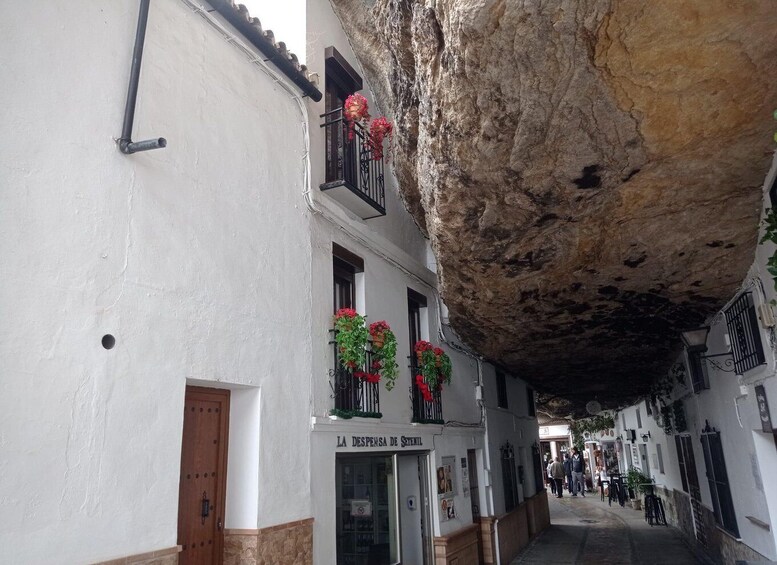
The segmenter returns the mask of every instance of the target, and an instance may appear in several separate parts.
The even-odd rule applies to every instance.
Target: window
[[[342,108],[345,100],[349,95],[362,89],[362,80],[360,76],[334,47],[330,46],[325,49],[325,110],[328,114]],[[343,159],[342,150],[345,133],[344,127],[326,128],[326,181],[330,182],[340,178],[343,173]],[[354,166],[355,162],[348,165]]]
[[[645,403],[646,410],[646,414],[649,416],[653,415],[652,414],[651,400],[646,400]]]
[[[427,308],[427,301],[425,296],[411,289],[408,289],[408,317],[411,359],[415,357],[413,354],[416,343],[423,338],[422,329],[422,309]]]
[[[769,195],[771,207],[777,209],[777,177],[776,176],[769,191]]]
[[[534,417],[536,416],[535,392],[532,388],[527,387],[528,415]]]
[[[664,467],[662,449],[661,443],[657,443],[656,446],[658,463],[659,471],[661,474],[665,474]]]
[[[760,331],[752,295],[749,291],[741,294],[725,312],[726,321],[729,334],[736,373],[741,375],[747,371],[765,363],[765,358],[761,340]]]
[[[626,424],[625,412],[624,414],[623,412],[621,413],[622,419],[622,427],[624,431],[627,429]]]
[[[496,383],[497,393],[498,407],[507,409],[508,407],[507,391],[505,374],[500,371],[496,371]]]
[[[333,243],[333,298],[334,312],[342,308],[356,308],[356,273],[364,272],[364,264],[362,259],[339,245]]]
[[[736,537],[739,535],[727,474],[720,433],[707,425],[700,436],[704,453],[704,458],[716,521],[722,528]]]
[[[690,463],[688,460],[688,450],[685,443],[690,443],[690,437],[677,435],[675,438],[677,452],[683,491],[689,493],[687,474],[689,471],[688,466]]]
[[[694,352],[686,351],[689,371],[692,385],[692,389],[695,394],[702,390],[709,389],[708,377],[707,375],[706,364],[702,358],[702,352]]]
[[[505,502],[505,512],[509,512],[518,506],[519,502],[518,488],[514,450],[512,445],[507,441],[500,449],[502,457],[501,458],[503,483]]]
[[[640,410],[638,407],[636,411],[637,427],[638,429],[643,427],[642,426]]]

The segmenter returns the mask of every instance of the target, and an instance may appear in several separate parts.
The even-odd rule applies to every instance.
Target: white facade
[[[456,461],[455,518],[444,520],[436,493],[431,498],[431,536],[451,535],[474,521],[460,462],[474,449],[477,455],[481,515],[499,514],[498,446],[508,439],[517,445],[526,476],[521,499],[533,496],[530,446],[537,440],[536,421],[519,405],[511,412],[485,414],[493,368],[443,342],[435,274],[427,268],[427,245],[398,199],[395,177],[387,173],[385,217],[362,222],[317,190],[323,179],[323,104],[305,100],[279,74],[246,56],[253,48],[216,15],[198,11],[187,1],[152,1],[135,120],[135,138],[166,137],[167,148],[126,156],[117,150],[137,15],[136,1],[100,3],[79,0],[60,5],[38,3],[0,7],[0,27],[4,40],[0,63],[9,79],[0,90],[2,137],[0,144],[2,295],[0,457],[0,496],[6,510],[0,518],[0,546],[8,563],[85,563],[176,547],[184,397],[187,384],[231,390],[225,529],[248,532],[313,517],[313,562],[335,563],[335,464],[338,453],[413,452],[427,458],[430,474],[450,456]],[[356,307],[372,321],[386,319],[398,336],[400,376],[393,392],[381,387],[381,419],[331,419],[332,243],[359,255],[365,263]],[[443,416],[464,426],[411,425],[407,288],[428,298],[423,332],[452,355],[454,383],[443,392]],[[308,2],[308,67],[324,81],[323,48],[332,44],[356,67],[356,60],[327,1]],[[420,438],[396,450],[354,447],[353,436]],[[510,397],[526,398],[524,383],[510,379]],[[115,348],[105,350],[100,341],[108,333],[116,338]],[[229,42],[213,23],[235,36]]]
[[[695,470],[699,480],[702,505],[710,515],[714,514],[703,449],[700,438],[707,425],[719,430],[739,537],[739,541],[713,523],[704,525],[707,538],[715,537],[716,552],[729,563],[734,559],[756,559],[759,555],[772,560],[777,560],[777,487],[772,479],[777,468],[777,448],[773,434],[763,432],[754,387],[762,385],[771,404],[772,420],[777,416],[777,379],[775,375],[775,337],[773,323],[763,316],[764,311],[771,310],[770,303],[777,298],[772,278],[766,270],[767,259],[775,252],[774,243],[758,245],[754,262],[742,287],[742,292],[751,292],[759,317],[757,326],[765,356],[765,363],[738,375],[726,356],[716,357],[706,361],[709,388],[693,393],[688,369],[683,376],[683,384],[676,383],[671,395],[671,401],[682,400],[688,430],[678,435],[690,437],[695,458]],[[616,428],[621,437],[627,437],[625,430],[635,430],[635,442],[624,441],[624,461],[645,471],[671,496],[680,502],[688,499],[683,487],[674,434],[665,434],[658,415],[647,416],[645,401],[624,409],[616,416]],[[706,355],[716,355],[730,351],[726,318],[721,312],[711,318]],[[764,210],[772,206],[768,194],[777,173],[777,164],[773,166],[764,184]],[[679,519],[680,525],[692,539],[698,526]],[[684,354],[677,362],[686,364]]]

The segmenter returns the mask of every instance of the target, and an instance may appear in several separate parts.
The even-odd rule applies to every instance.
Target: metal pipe
[[[132,142],[132,133],[143,51],[147,23],[150,4],[150,0],[140,0],[140,6],[128,89],[121,138],[117,141],[122,152],[126,154],[166,147],[165,137],[137,142]]]

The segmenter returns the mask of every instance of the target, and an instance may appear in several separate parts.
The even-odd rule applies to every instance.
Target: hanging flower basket
[[[432,346],[429,342],[421,340],[417,342],[414,348],[419,362],[418,367],[420,374],[416,375],[416,383],[423,395],[425,400],[432,401],[431,394],[432,391],[442,390],[442,383],[449,384],[452,376],[452,365],[449,356],[440,348]],[[429,394],[424,394],[425,389],[419,384],[422,383],[428,388]]]
[[[372,366],[372,370],[378,372],[385,379],[387,391],[393,389],[398,372],[398,367],[396,360],[397,341],[393,332],[385,321],[378,321],[369,325],[369,333],[372,339],[372,351],[373,355]]]
[[[336,331],[335,340],[337,344],[339,362],[344,368],[352,370],[365,366],[366,345],[369,335],[364,318],[351,308],[344,308],[337,311],[334,318],[334,326]]]
[[[371,122],[367,99],[360,94],[355,93],[348,96],[343,105],[343,116],[348,128],[348,140],[353,141],[357,123],[367,131],[367,136],[364,142],[366,148],[371,151],[372,160],[380,160],[384,157],[383,146],[384,139],[389,138],[389,148],[393,139],[393,123],[383,116],[377,118]]]

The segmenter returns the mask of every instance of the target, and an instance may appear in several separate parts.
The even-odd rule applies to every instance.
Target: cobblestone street
[[[527,564],[584,564],[613,565],[617,564],[672,565],[701,563],[691,552],[675,528],[663,526],[650,526],[644,521],[642,511],[636,511],[627,506],[623,508],[616,505],[609,507],[606,502],[601,502],[598,495],[591,493],[585,497],[571,497],[566,492],[562,500],[550,495],[549,502],[552,525],[537,538],[513,561],[510,565]]]

